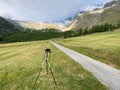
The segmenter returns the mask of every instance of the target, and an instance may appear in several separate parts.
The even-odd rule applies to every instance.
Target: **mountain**
[[[113,1],[106,3],[104,6],[104,8],[109,7],[117,3],[119,1]]]
[[[6,19],[2,17],[0,17],[0,34],[8,32],[15,32],[20,30],[20,28],[16,27],[15,24],[13,24],[9,21]]]
[[[74,30],[82,28],[86,28],[86,27],[90,28],[95,25],[98,25],[107,23],[115,25],[119,23],[120,23],[120,0],[116,1],[113,1],[105,4],[103,8],[99,9],[95,9],[92,11],[85,11],[87,12],[77,14],[77,15],[73,21],[68,27],[67,29],[70,30]]]
[[[61,24],[46,23],[38,22],[26,21],[22,21],[6,19],[2,17],[0,17],[0,33],[11,32],[13,32],[17,30],[23,30],[20,28],[29,28],[38,30],[45,29],[54,29],[63,31],[70,30],[74,30],[82,28],[86,28],[86,27],[90,28],[95,25],[98,25],[107,23],[115,25],[119,23],[120,23],[120,0],[116,0],[118,1],[112,1],[105,4],[103,8],[97,8],[92,11],[82,11],[78,14],[77,14],[75,18],[73,20],[73,17],[70,17],[60,22],[64,22],[65,25]],[[71,22],[71,24],[67,24],[69,23]],[[100,6],[99,4],[98,6]]]
[[[24,28],[16,21],[18,20],[6,19],[7,21],[14,25],[19,29],[20,29],[20,30]]]
[[[19,25],[25,28],[29,28],[38,30],[43,29],[49,28],[50,29],[55,29],[65,31],[66,30],[66,26],[64,25],[55,24],[51,23],[45,23],[39,22],[25,21],[16,21],[20,24]]]

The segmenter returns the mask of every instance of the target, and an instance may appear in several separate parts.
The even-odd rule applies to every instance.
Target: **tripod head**
[[[46,48],[45,51],[47,53],[51,53],[52,52],[50,48]]]
[[[51,53],[52,52],[50,48],[47,48],[45,49],[46,57],[49,57],[49,53]]]

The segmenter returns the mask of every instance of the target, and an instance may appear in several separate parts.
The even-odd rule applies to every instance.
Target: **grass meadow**
[[[112,32],[108,32],[98,33],[86,35],[87,36],[76,37],[65,39],[54,40],[56,41],[56,42],[64,46],[74,50],[78,52],[93,58],[97,60],[108,64],[119,69],[120,69],[120,30],[116,30]]]
[[[4,44],[0,44],[0,90],[107,90],[108,88],[102,84],[89,72],[82,68],[79,64],[75,62],[70,58],[62,52],[60,51],[49,43],[47,42],[49,41],[35,41],[31,42],[23,42]],[[33,84],[34,84],[36,78],[42,63],[45,57],[44,49],[48,47],[52,49],[52,51],[50,59],[51,65],[54,71],[54,73],[58,86],[57,88],[54,84],[50,71],[48,75],[46,75],[46,71],[45,66],[44,66],[40,76],[35,87],[36,88],[33,88]]]

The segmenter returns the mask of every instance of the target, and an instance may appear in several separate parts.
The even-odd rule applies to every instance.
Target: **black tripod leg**
[[[48,74],[48,62],[46,58],[46,74]]]
[[[33,87],[34,88],[36,84],[41,72],[44,64],[45,62],[44,60],[42,64],[42,65],[37,76],[34,84]]]
[[[49,67],[54,81],[55,86],[56,85],[57,87],[57,83],[55,79],[53,71],[50,65],[50,61],[49,63]]]

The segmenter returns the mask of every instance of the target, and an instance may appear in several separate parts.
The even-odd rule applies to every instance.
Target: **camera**
[[[46,48],[45,51],[47,54],[48,52],[51,53],[52,52],[50,48]]]

